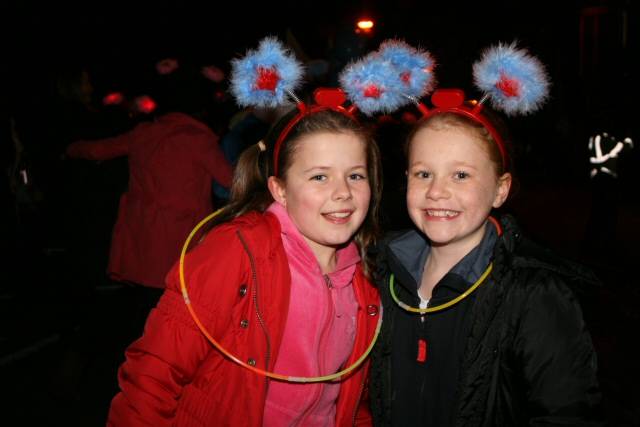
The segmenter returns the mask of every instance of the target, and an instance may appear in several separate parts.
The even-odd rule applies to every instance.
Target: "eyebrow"
[[[323,171],[331,169],[333,167],[327,166],[314,166],[312,167],[307,169],[302,172],[306,173],[317,170]],[[357,165],[350,167],[349,170],[364,169],[366,169],[366,165]]]
[[[457,161],[453,163],[454,168],[455,167],[460,167],[460,166],[469,168],[474,170],[478,170],[478,168],[477,167],[470,164],[463,162],[459,162]],[[420,161],[416,162],[415,162],[410,165],[409,165],[408,169],[411,169],[415,167],[426,166],[424,162]]]

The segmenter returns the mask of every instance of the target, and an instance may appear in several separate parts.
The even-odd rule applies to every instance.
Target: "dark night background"
[[[256,45],[267,34],[298,44],[298,56],[312,65],[322,58],[337,72],[347,61],[376,48],[381,40],[396,37],[430,51],[439,63],[435,73],[440,87],[461,87],[471,96],[478,96],[472,86],[471,66],[485,46],[517,40],[545,63],[552,82],[550,100],[535,114],[510,120],[515,141],[520,189],[507,207],[530,236],[566,257],[590,266],[602,280],[602,286],[577,290],[598,355],[605,416],[611,425],[640,425],[640,373],[635,356],[640,290],[634,268],[640,256],[639,147],[619,159],[619,176],[607,189],[607,196],[600,199],[589,176],[588,136],[604,131],[639,142],[635,103],[639,95],[640,17],[637,1],[597,1],[479,2],[463,7],[461,3],[408,0],[343,2],[333,0],[308,2],[309,12],[303,12],[302,2],[213,3],[206,7],[186,2],[158,2],[145,4],[146,11],[131,4],[103,2],[64,14],[30,13],[38,8],[28,2],[3,9],[2,84],[2,196],[2,238],[4,280],[0,282],[0,366],[2,426],[103,425],[110,400],[116,391],[116,370],[123,357],[124,347],[141,333],[134,320],[126,318],[128,291],[112,285],[105,276],[110,231],[115,219],[119,194],[127,184],[126,160],[81,164],[57,157],[69,179],[70,194],[75,194],[71,215],[59,219],[74,226],[74,236],[54,232],[56,215],[42,214],[37,205],[21,208],[7,178],[14,168],[15,157],[8,119],[14,118],[22,143],[35,165],[37,156],[61,154],[71,139],[111,136],[129,129],[148,116],[127,114],[124,108],[100,105],[104,95],[118,91],[128,100],[154,91],[156,61],[169,57],[198,66],[213,64],[227,72],[230,60]],[[380,133],[379,143],[386,156],[385,223],[391,229],[405,224],[401,179],[404,168],[396,156],[403,129],[399,124]],[[57,78],[85,68],[93,86],[91,117],[81,123],[59,108]],[[370,34],[354,33],[356,18],[366,15],[376,22]],[[228,99],[218,105],[220,129],[235,110]],[[604,203],[606,214],[594,220],[594,203]],[[224,99],[225,84],[211,87]],[[604,236],[592,232],[601,226],[610,232]],[[332,82],[330,73],[320,84]]]

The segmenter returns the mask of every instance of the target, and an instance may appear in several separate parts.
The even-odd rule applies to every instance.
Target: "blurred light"
[[[156,71],[161,75],[166,75],[170,74],[176,70],[179,66],[178,61],[173,58],[166,58],[156,63]]]
[[[367,19],[363,19],[363,20],[358,21],[357,26],[360,30],[369,31],[374,27],[374,25],[373,21]]]
[[[148,114],[152,113],[157,107],[156,103],[150,96],[145,95],[138,97],[135,101],[136,109],[140,112]]]
[[[224,72],[221,69],[214,65],[210,65],[202,67],[201,71],[204,76],[208,79],[216,83],[220,83],[224,80],[225,76]]]
[[[123,100],[123,96],[122,93],[118,92],[114,92],[107,94],[103,99],[103,105],[116,105],[121,104]]]
[[[226,96],[224,91],[219,90],[214,92],[214,97],[215,101],[219,102],[223,102],[225,100]]]

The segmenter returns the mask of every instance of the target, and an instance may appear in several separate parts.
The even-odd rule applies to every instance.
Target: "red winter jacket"
[[[169,113],[152,122],[141,124],[126,134],[97,141],[81,141],[71,144],[67,149],[68,156],[99,160],[104,160],[128,155],[129,167],[129,181],[128,190],[120,199],[118,218],[113,231],[108,272],[113,279],[128,281],[154,287],[163,287],[166,274],[178,258],[183,244],[189,233],[198,222],[212,211],[211,194],[212,179],[227,187],[231,184],[232,170],[218,145],[218,137],[204,124],[182,113]]]
[[[230,361],[210,344],[191,318],[181,295],[176,264],[168,276],[166,289],[158,305],[149,315],[143,336],[127,349],[125,362],[119,370],[119,383],[122,391],[112,401],[108,422],[109,426],[261,426],[269,380]],[[185,278],[192,306],[206,328],[221,345],[237,357],[263,369],[273,370],[280,346],[288,311],[290,280],[288,263],[280,235],[280,224],[274,215],[251,212],[214,229],[185,259]],[[357,327],[354,348],[346,364],[351,364],[363,354],[373,337],[378,320],[379,297],[377,290],[366,280],[359,265],[353,283],[358,306]],[[364,401],[366,396],[364,388],[368,370],[368,361],[342,382],[336,410],[336,426],[370,425],[370,414]]]

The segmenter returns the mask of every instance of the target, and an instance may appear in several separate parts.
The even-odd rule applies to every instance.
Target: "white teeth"
[[[441,217],[453,217],[458,215],[458,212],[454,211],[446,210],[427,210],[427,214],[430,216]]]
[[[335,212],[337,213],[330,213],[326,215],[338,218],[345,218],[351,215],[351,213],[349,212],[339,212],[341,213]]]

